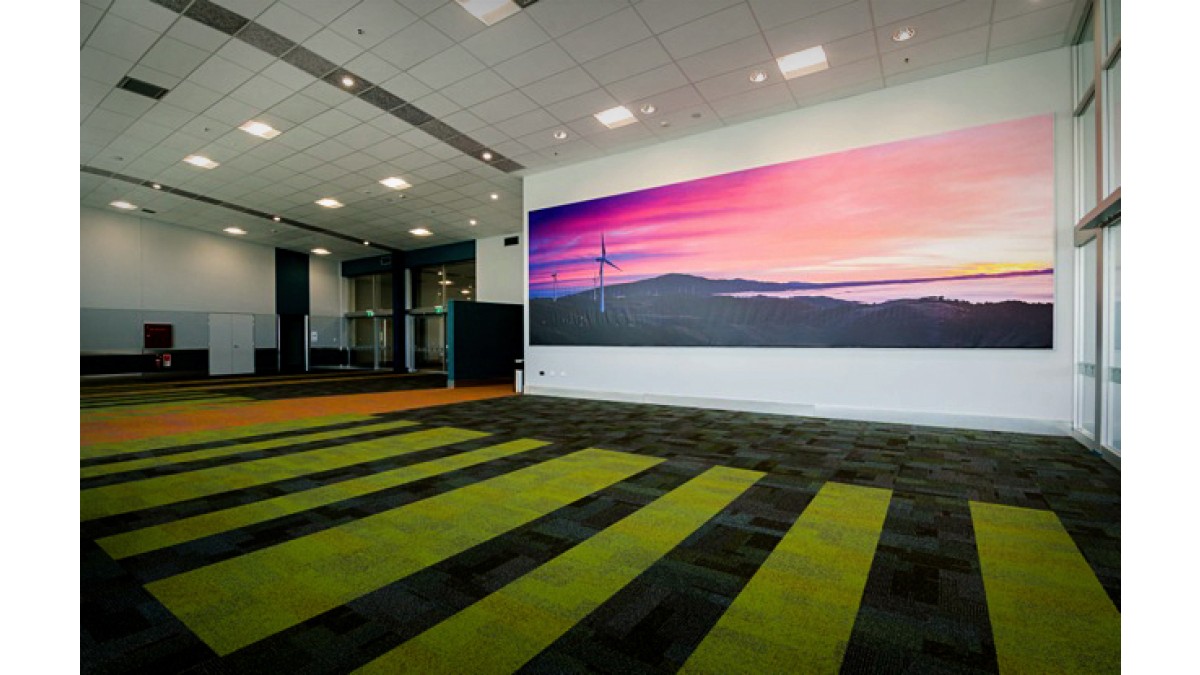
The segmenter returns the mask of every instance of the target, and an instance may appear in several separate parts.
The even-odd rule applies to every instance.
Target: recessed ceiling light
[[[768,79],[768,75],[765,71],[757,70],[752,72],[749,76],[749,80],[754,83],[760,83],[765,81]]]
[[[618,106],[595,114],[594,117],[603,124],[610,129],[618,128],[637,121],[632,113],[624,106]]]
[[[329,208],[340,208],[345,205],[335,199],[331,198],[323,198],[316,201],[315,203],[324,207]]]
[[[498,193],[491,193],[490,195],[490,199],[493,200],[497,200],[500,198],[499,197]]]
[[[892,35],[893,42],[904,42],[914,37],[917,32],[915,27],[909,26],[904,27],[896,30]]]
[[[365,240],[362,242],[364,246],[370,246],[370,242]]]
[[[206,157],[198,155],[189,155],[182,160],[185,162],[201,168],[210,169],[217,167],[220,164]]]
[[[263,122],[251,120],[246,122],[239,127],[239,129],[256,136],[266,139],[271,139],[276,137],[282,132]]]
[[[451,285],[454,283],[450,280],[446,279],[442,280],[441,279],[438,283],[441,285],[446,286]]]
[[[329,255],[331,252],[324,248],[315,248],[310,251],[317,255]]]
[[[478,224],[478,221],[475,219],[470,219],[469,221],[469,225],[474,226]]]
[[[398,177],[388,177],[378,182],[389,188],[400,190],[412,187],[409,183],[403,179]]]
[[[222,231],[235,235],[243,235],[247,233],[244,229],[234,226],[227,227]]]
[[[465,295],[468,295],[472,292],[468,289],[463,289],[462,288],[461,293]]]
[[[814,47],[789,54],[777,59],[780,70],[786,79],[791,79],[824,70],[828,68],[827,58],[823,47],[819,45]]]
[[[410,229],[409,232],[415,236],[423,237],[430,236],[433,234],[431,231],[426,228],[420,227],[418,228]]]
[[[558,130],[553,133],[553,137],[558,140],[562,140],[566,139],[568,135],[566,131]]]
[[[118,201],[109,202],[111,206],[122,209],[129,210],[137,209],[137,206],[129,202],[122,200],[116,200]]]
[[[274,222],[280,222],[281,220],[281,218],[277,215],[272,218]]]
[[[156,190],[161,190],[162,186],[161,185],[157,183],[152,183],[152,188]]]
[[[349,76],[345,76],[341,78],[341,83],[346,87],[350,87],[354,86],[355,82],[354,78]]]
[[[492,25],[520,11],[521,6],[511,0],[457,0],[458,4],[471,14],[487,25]]]
[[[656,112],[656,108],[652,103],[647,103],[640,107],[641,112],[646,115],[650,115]]]

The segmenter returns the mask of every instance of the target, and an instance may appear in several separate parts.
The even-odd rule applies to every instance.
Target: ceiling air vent
[[[167,94],[169,90],[150,83],[127,76],[124,76],[117,86],[120,88],[156,100],[160,99]]]
[[[506,237],[504,241],[504,246],[514,246],[519,245],[519,236]]]

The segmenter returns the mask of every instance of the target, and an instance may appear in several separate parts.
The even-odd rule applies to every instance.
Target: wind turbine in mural
[[[622,270],[607,257],[604,236],[602,233],[601,242],[601,256],[594,260],[599,263],[599,276],[600,306],[599,304],[601,314],[605,312],[604,293],[604,269],[606,264],[620,271]]]
[[[557,290],[558,274],[559,273],[555,272],[551,274],[553,281],[553,288],[552,301],[556,303],[557,297]]]

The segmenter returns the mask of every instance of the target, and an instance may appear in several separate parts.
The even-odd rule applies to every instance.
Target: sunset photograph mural
[[[529,215],[530,342],[534,345],[794,347],[1047,348],[1053,347],[1054,180],[1052,116],[1046,115],[867,147],[533,211]]]

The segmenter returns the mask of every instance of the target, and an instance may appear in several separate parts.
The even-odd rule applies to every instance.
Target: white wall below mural
[[[526,177],[524,207],[531,210],[865,146],[1046,113],[1055,113],[1056,226],[1054,348],[1049,350],[576,347],[531,346],[526,344],[526,392],[531,393],[940,425],[1065,434],[1071,417],[1073,284],[1071,202],[1070,54],[1063,49],[858,96]]]

